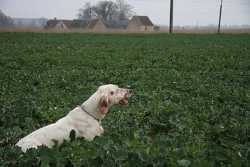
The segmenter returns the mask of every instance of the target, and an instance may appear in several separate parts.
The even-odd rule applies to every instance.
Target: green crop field
[[[161,34],[84,34],[73,33],[64,34],[30,33],[0,33],[0,166],[128,166],[180,166],[184,167],[229,166],[249,167],[250,163],[250,41],[250,35],[245,34],[239,35],[189,35],[179,34],[175,35]],[[55,146],[52,150],[42,147],[37,150],[30,149],[25,155],[14,145],[20,138],[41,127],[53,122],[66,115],[72,108],[84,102],[101,84],[113,83],[123,87],[131,87],[134,91],[134,95],[131,99],[129,107],[113,107],[102,123],[105,131],[104,135],[90,142],[72,137],[72,141],[65,142],[60,146]]]

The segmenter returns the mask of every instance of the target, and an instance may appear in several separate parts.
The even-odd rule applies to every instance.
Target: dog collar
[[[87,110],[82,107],[84,106],[79,106],[83,111],[93,118],[97,121],[100,122],[100,120],[93,115],[91,114],[87,111],[85,111]]]

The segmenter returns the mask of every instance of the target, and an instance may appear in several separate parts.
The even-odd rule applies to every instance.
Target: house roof
[[[73,20],[71,24],[71,28],[84,28],[88,26],[89,22],[89,20]]]
[[[154,26],[152,22],[151,21],[148,16],[133,16],[132,21],[134,19],[141,23],[142,25],[147,26]]]
[[[55,26],[56,26],[57,22],[58,24],[57,20],[48,20],[45,26],[45,28],[51,28]]]
[[[54,28],[57,24],[61,22],[69,28],[85,28],[88,24],[89,21],[85,20],[58,20],[54,19],[52,20],[48,20],[46,25],[45,28]]]
[[[121,20],[119,21],[112,21],[108,23],[104,24],[109,28],[120,29],[121,28],[125,29],[128,25],[129,21],[127,20]]]
[[[54,19],[52,20],[48,20],[46,26],[44,27],[49,28],[51,28],[55,27],[58,23],[62,22],[64,24],[68,27],[70,27],[70,26],[72,22],[71,20],[58,20]]]

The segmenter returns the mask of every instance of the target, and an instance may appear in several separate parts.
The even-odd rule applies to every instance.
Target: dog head
[[[99,87],[97,91],[100,96],[99,104],[98,106],[100,113],[105,115],[108,111],[111,106],[114,105],[118,104],[123,106],[127,106],[129,102],[128,103],[129,97],[133,96],[132,95],[132,89],[120,88],[116,85],[108,84],[110,85],[104,85]]]

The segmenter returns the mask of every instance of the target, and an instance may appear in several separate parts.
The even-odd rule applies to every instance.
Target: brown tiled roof
[[[67,28],[84,28],[88,25],[88,21],[80,20],[58,20],[52,19],[54,20],[48,20],[46,25],[45,28],[53,28],[60,22],[62,22],[65,26],[66,24]]]
[[[121,20],[119,21],[113,21],[107,22],[105,23],[106,27],[116,29],[124,29],[128,26],[129,20]]]
[[[54,20],[48,20],[46,25],[45,28],[52,28],[56,26],[59,22],[63,22],[63,24],[64,24],[69,28],[72,22],[71,20],[58,20],[52,19]]]
[[[58,22],[57,20],[48,20],[46,24],[45,28],[51,28],[55,27]]]
[[[62,20],[62,21],[69,29],[71,27],[72,21],[70,20]]]
[[[89,20],[73,20],[71,24],[71,28],[86,28],[89,22]]]
[[[147,26],[154,26],[152,22],[151,21],[148,16],[133,16],[132,20],[133,19],[135,19],[139,21],[142,25]]]

